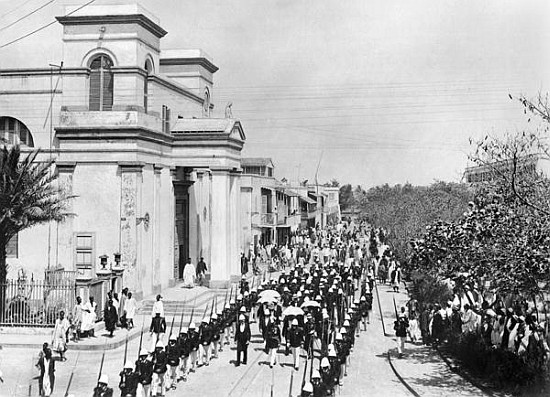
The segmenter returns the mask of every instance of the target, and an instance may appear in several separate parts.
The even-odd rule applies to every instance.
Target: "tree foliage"
[[[346,184],[341,186],[340,185],[339,194],[339,200],[340,206],[343,211],[350,209],[354,206],[354,201],[353,192],[351,184]]]
[[[6,261],[6,246],[9,240],[24,229],[54,220],[61,221],[67,216],[65,205],[69,197],[58,190],[55,184],[57,177],[52,171],[53,161],[36,162],[39,151],[34,151],[22,158],[19,146],[4,147],[0,150],[0,283],[4,282],[7,274]]]
[[[427,187],[423,186],[414,186],[410,184],[390,186],[386,184],[369,189],[363,196],[359,205],[363,216],[372,224],[386,230],[388,243],[392,246],[394,252],[401,260],[405,259],[410,252],[410,241],[425,231],[425,227],[437,220],[450,221],[457,219],[467,208],[467,204],[472,198],[472,191],[464,184],[437,182]]]

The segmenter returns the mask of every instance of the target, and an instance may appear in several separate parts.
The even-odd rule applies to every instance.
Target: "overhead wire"
[[[15,43],[20,41],[37,33],[57,23],[57,20],[55,20],[34,30],[26,34],[6,43],[2,45],[0,45],[0,49],[4,48]],[[73,14],[87,6],[95,2],[97,0],[91,0],[67,14],[64,16],[69,16]]]
[[[11,10],[7,12],[2,15],[0,15],[0,19],[3,19],[22,8],[23,7],[32,1],[35,1],[33,0],[26,0],[21,4],[15,7]]]
[[[7,25],[1,28],[0,27],[0,32],[5,30],[13,26],[19,22],[31,16],[37,12],[41,10],[52,3],[56,1],[57,0],[50,0],[45,3],[39,7],[26,14]]]

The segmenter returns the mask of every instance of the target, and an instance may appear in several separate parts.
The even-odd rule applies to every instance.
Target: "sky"
[[[201,48],[211,55],[220,70],[215,74],[214,117],[222,117],[227,102],[233,102],[233,115],[241,121],[247,136],[243,156],[273,158],[277,178],[314,181],[317,168],[320,183],[333,179],[367,188],[382,184],[428,184],[437,180],[460,181],[473,148],[468,141],[488,135],[497,136],[536,127],[528,124],[521,105],[509,99],[508,94],[535,97],[550,90],[550,2],[546,0],[258,0],[140,0],[141,4],[157,16],[168,34],[161,42],[161,48]],[[64,4],[84,4],[86,0],[0,0],[0,46],[53,20],[54,15],[62,15]],[[0,68],[19,67],[42,67],[62,61],[61,26],[55,25],[15,44],[0,49]],[[45,4],[43,9],[7,28],[12,22]],[[96,4],[119,4],[125,1],[96,0]]]

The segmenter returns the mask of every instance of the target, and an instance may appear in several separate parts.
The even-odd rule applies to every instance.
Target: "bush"
[[[530,354],[518,355],[511,351],[494,347],[487,345],[481,335],[474,333],[461,334],[457,339],[449,341],[448,347],[449,351],[461,364],[467,371],[477,377],[488,381],[498,388],[510,391],[516,394],[530,394],[530,390],[538,389],[537,394],[544,387],[546,374],[546,362],[544,358],[544,350],[538,346],[533,349]]]

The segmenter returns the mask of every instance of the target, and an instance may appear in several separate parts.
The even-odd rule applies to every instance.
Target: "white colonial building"
[[[77,197],[69,204],[74,216],[61,223],[53,223],[22,232],[10,247],[10,269],[15,272],[20,268],[39,275],[48,267],[76,271],[78,291],[84,298],[95,289],[126,286],[136,292],[138,297],[160,291],[182,277],[183,267],[188,257],[195,263],[202,255],[209,267],[211,286],[224,286],[240,274],[239,261],[241,226],[241,151],[246,140],[241,124],[228,113],[227,118],[211,118],[213,77],[218,68],[207,54],[199,50],[161,50],[161,39],[167,32],[161,27],[157,18],[138,5],[108,6],[92,5],[72,14],[56,18],[63,26],[64,61],[62,65],[37,69],[21,68],[0,71],[0,135],[4,141],[42,149],[42,156],[55,158],[60,186]],[[51,107],[51,123],[44,119]]]

